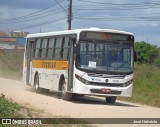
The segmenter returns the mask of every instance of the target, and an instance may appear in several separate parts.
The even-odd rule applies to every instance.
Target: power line
[[[53,12],[51,12],[47,14],[47,13],[44,15],[36,17],[31,18],[33,17],[28,18],[30,19],[24,19],[23,21],[23,19],[19,21],[15,21],[7,22],[0,22],[0,24],[5,24],[18,23],[23,22],[30,21],[41,18],[46,17],[54,13],[58,14],[59,13],[64,11],[60,10],[59,11]]]
[[[131,17],[142,16],[146,16],[150,17],[154,15],[156,16],[160,16],[160,13],[148,13],[150,14],[143,13],[145,14],[140,14],[128,15],[130,16],[126,15],[113,15],[112,17],[116,16],[121,17]],[[98,14],[96,15],[91,15],[97,17],[100,15]],[[79,15],[78,17],[85,17],[83,15],[81,16]],[[111,15],[104,15],[104,17],[108,16],[107,17]]]
[[[99,2],[95,1],[97,2],[93,1],[85,0],[78,0],[78,1],[90,3],[95,4],[101,4],[105,5],[103,4],[112,5],[128,5],[126,6],[131,5],[143,5],[147,4],[145,5],[151,4],[155,4],[160,3],[159,1],[146,2],[136,3],[123,3],[119,4],[117,3],[113,3]]]
[[[16,29],[18,30],[32,28],[37,27],[42,25],[54,23],[62,20],[67,19],[67,17],[62,17],[54,20],[52,20],[54,19],[43,22],[39,22],[41,23],[37,24],[38,23],[30,25],[26,26],[22,27],[24,26],[18,28],[18,27],[13,29],[13,30]]]
[[[87,17],[76,15],[78,16],[72,18],[75,18],[77,20],[84,20],[107,21],[160,21],[160,16],[158,15],[155,16],[154,14],[160,14],[160,13],[145,14],[132,15],[128,16],[105,16],[104,13],[102,13],[103,15],[102,17],[96,16],[95,18],[94,15],[95,13],[93,11],[104,11],[102,12],[109,10],[113,11],[117,11],[123,10],[121,11],[128,10],[145,9],[151,9],[160,8],[160,1],[145,2],[135,3],[109,3],[96,1],[86,0],[76,0],[85,3],[89,3],[89,5],[85,5],[77,6],[79,7],[74,6],[74,10],[87,11],[85,10],[92,11],[92,17],[86,16]],[[96,12],[97,14],[98,16],[98,13]]]
[[[141,6],[143,5],[139,6],[124,6],[126,7],[122,6],[115,6],[101,5],[83,5],[81,6],[77,5],[79,6],[74,5],[74,7],[87,8],[138,8],[151,7],[159,6],[160,4],[159,2],[158,4],[150,5],[145,5]]]
[[[67,12],[67,15],[68,13],[66,9],[58,2],[56,1],[58,0],[55,0],[58,5],[66,12]]]
[[[65,8],[59,3],[63,1],[65,0],[62,0],[59,2],[56,0],[55,0],[56,2],[56,4],[54,4],[48,7],[43,9],[29,14],[19,17],[11,18],[7,19],[3,19],[0,23],[1,25],[4,24],[19,23],[23,23],[23,25],[20,27],[17,26],[17,27],[13,29],[26,29],[40,26],[42,25],[54,23],[59,21],[67,19],[67,17],[66,16],[60,17],[56,19],[49,20],[37,23],[38,22],[34,22],[34,24],[31,24],[31,22],[28,22],[29,21],[39,19],[39,18],[44,19],[44,17],[50,16],[50,15],[54,13],[55,14],[57,14],[63,12],[65,9],[65,12],[67,12]],[[64,10],[56,10],[53,12],[46,13],[46,12],[44,13],[44,10],[46,10],[54,6],[55,6],[58,5]],[[24,25],[24,23],[27,21],[28,25]],[[42,11],[43,13],[41,13]]]
[[[13,20],[17,19],[24,18],[31,16],[38,13],[48,9],[52,7],[58,5],[56,4],[58,3],[54,4],[45,8],[35,12],[22,16],[13,18],[4,19],[0,19],[0,20],[4,21],[9,20]],[[63,2],[65,0],[61,0],[59,3]]]
[[[95,11],[100,10],[134,10],[138,9],[136,10],[141,9],[149,9],[160,8],[159,5],[154,5],[156,6],[148,7],[131,7],[133,8],[129,7],[128,8],[120,7],[97,7],[99,6],[95,7],[90,8],[92,7],[85,7],[87,8],[83,7],[79,8],[74,7],[73,9],[78,10],[85,10],[83,11],[88,10],[97,10]]]
[[[100,10],[128,10],[143,9],[158,8],[160,8],[160,1],[149,2],[133,3],[109,3],[101,2],[86,0],[77,0],[84,3],[87,2],[91,4],[87,5],[84,5],[76,7],[76,4],[74,7],[75,10],[97,10],[95,11]]]
[[[160,17],[74,17],[75,19],[82,20],[90,20],[97,21],[95,20],[99,21],[101,20],[102,21],[160,21]]]

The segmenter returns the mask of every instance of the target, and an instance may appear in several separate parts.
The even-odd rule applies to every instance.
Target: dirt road
[[[4,79],[0,78],[0,93],[2,93],[6,95],[6,97],[11,98],[15,101],[19,103],[28,104],[33,106],[38,109],[42,109],[50,113],[55,116],[63,116],[77,118],[160,118],[160,108],[151,107],[147,106],[119,101],[117,101],[115,105],[107,105],[104,98],[87,97],[74,99],[74,100],[70,102],[64,101],[60,99],[53,94],[37,94],[32,87],[26,86],[23,82],[14,80]],[[156,125],[157,127],[160,126],[160,125]],[[147,125],[150,126],[152,125]]]

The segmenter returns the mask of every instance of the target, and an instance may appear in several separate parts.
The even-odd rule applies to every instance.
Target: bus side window
[[[32,47],[32,58],[35,58],[36,44],[34,40]]]
[[[62,50],[63,48],[62,53],[62,59],[67,60],[68,60],[69,52],[69,37],[66,37],[65,36],[63,45]]]
[[[26,46],[26,50],[25,57],[27,60],[30,54],[32,59],[34,55],[33,54],[34,49],[35,47],[34,48],[35,42],[36,41],[31,40],[27,40]],[[31,53],[32,54],[29,53],[30,51]]]
[[[48,59],[52,59],[53,57],[54,52],[52,51],[54,51],[55,39],[56,38],[50,38],[48,44],[47,53],[46,58]]]
[[[41,49],[41,39],[37,39],[36,44],[35,54],[35,58],[39,58],[41,54],[40,47]]]
[[[64,39],[60,38],[57,38],[56,40],[55,53],[55,59],[60,59],[60,55],[62,46],[62,40]]]
[[[43,39],[42,43],[42,47],[41,58],[44,59],[46,58],[46,54],[47,48],[48,39]]]

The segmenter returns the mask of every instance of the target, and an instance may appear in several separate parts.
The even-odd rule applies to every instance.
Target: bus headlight
[[[75,75],[75,76],[78,80],[87,85],[91,84],[90,83],[89,81],[81,77],[76,74]]]
[[[132,85],[133,80],[133,79],[123,84],[123,87],[126,87],[130,85],[131,83]]]

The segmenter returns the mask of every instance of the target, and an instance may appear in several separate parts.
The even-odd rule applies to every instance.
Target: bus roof
[[[90,28],[86,29],[82,29],[68,30],[61,31],[49,32],[43,33],[29,34],[28,33],[27,38],[31,38],[42,37],[51,36],[60,35],[64,34],[62,35],[73,34],[78,34],[83,31],[87,31],[102,32],[108,32],[120,34],[124,34],[133,35],[133,34],[128,32],[117,30],[109,29],[105,29],[93,28]]]

